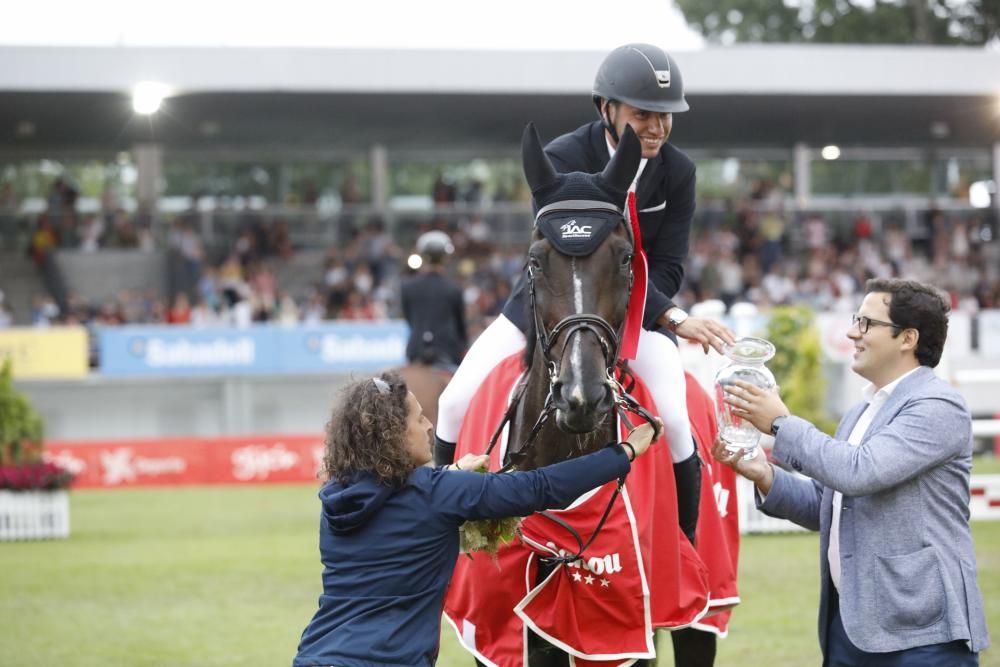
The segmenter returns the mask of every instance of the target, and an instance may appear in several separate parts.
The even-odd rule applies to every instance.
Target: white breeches
[[[647,385],[663,423],[671,450],[672,461],[678,462],[689,458],[694,451],[686,404],[686,383],[678,349],[671,340],[660,334],[642,329],[640,335],[637,358],[630,363],[632,369]],[[526,341],[520,330],[501,314],[477,338],[439,399],[436,432],[440,439],[453,443],[457,441],[462,422],[474,394],[491,371],[505,358],[524,349]]]

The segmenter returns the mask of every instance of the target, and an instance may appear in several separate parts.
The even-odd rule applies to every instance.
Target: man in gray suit
[[[777,393],[739,382],[725,400],[760,431],[775,434],[773,457],[806,477],[772,466],[760,452],[751,460],[729,454],[718,440],[712,454],[755,483],[759,510],[821,532],[821,589],[819,633],[825,664],[830,667],[978,666],[978,653],[989,645],[981,595],[976,579],[976,561],[968,521],[972,442],[970,414],[962,396],[930,370],[938,364],[946,338],[948,305],[933,288],[911,280],[868,280],[865,297],[848,335],[855,347],[852,369],[871,383],[864,390],[864,400],[847,413],[832,439],[801,418],[792,416]]]

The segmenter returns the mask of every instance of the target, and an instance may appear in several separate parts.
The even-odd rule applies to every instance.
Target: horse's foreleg
[[[676,667],[713,667],[715,662],[717,638],[715,634],[690,628],[670,632],[674,653],[674,663]]]

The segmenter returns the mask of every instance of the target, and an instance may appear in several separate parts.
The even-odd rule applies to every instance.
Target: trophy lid
[[[762,364],[771,359],[776,354],[776,349],[772,343],[762,338],[750,337],[744,337],[737,340],[732,344],[725,346],[723,350],[725,356],[739,363]]]

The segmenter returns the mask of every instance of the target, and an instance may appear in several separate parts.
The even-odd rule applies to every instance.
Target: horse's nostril
[[[605,412],[610,411],[613,406],[613,400],[614,398],[613,393],[609,387],[605,386],[604,389],[604,395],[599,402],[598,409],[599,412]]]

